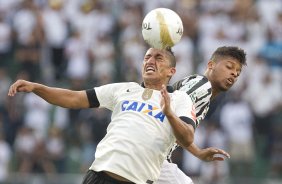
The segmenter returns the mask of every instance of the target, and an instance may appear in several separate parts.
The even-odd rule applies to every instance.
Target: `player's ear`
[[[215,64],[215,62],[211,60],[209,60],[207,66],[208,69],[213,69],[213,68]]]
[[[170,70],[170,74],[169,72],[168,77],[172,77],[176,72],[176,68],[175,67],[171,67]]]

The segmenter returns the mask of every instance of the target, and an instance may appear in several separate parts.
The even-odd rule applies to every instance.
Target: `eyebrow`
[[[164,59],[164,55],[163,55],[159,53],[158,52],[155,56],[154,54],[154,57],[163,57]],[[153,56],[150,52],[149,54],[146,54],[145,57],[149,57]]]
[[[156,53],[156,57],[165,57],[163,55],[158,53],[157,55]]]
[[[237,62],[227,60],[228,63],[232,64],[233,67]],[[242,71],[242,67],[238,70],[241,72]],[[242,66],[241,62],[240,65]]]

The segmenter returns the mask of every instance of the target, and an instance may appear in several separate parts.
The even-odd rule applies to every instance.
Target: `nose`
[[[231,75],[235,77],[233,78],[237,78],[239,76],[239,72],[237,70],[233,70],[231,74],[233,74]]]
[[[152,57],[148,58],[145,62],[148,64],[151,63],[149,64],[154,64],[156,60],[155,59],[154,57]]]

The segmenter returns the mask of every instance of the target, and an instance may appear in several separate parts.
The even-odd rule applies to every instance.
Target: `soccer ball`
[[[172,47],[177,43],[179,42],[183,34],[183,26],[182,21],[178,14],[171,10],[166,8],[158,8],[151,11],[147,14],[143,20],[142,27],[142,34],[143,38],[147,44],[149,44],[151,47],[160,49],[164,49],[168,47]]]

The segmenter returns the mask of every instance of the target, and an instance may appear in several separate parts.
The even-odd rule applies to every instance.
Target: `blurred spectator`
[[[10,18],[14,16],[15,11],[16,7],[20,4],[21,0],[8,0],[10,1],[4,0],[0,0],[0,12],[1,12],[7,16],[7,18]]]
[[[12,37],[12,28],[4,14],[0,12],[0,56],[1,60],[0,63],[0,67],[3,67],[8,68],[8,66],[10,66],[11,59]]]
[[[270,131],[272,124],[271,118],[273,114],[279,111],[279,107],[281,103],[282,99],[281,93],[282,89],[281,88],[281,84],[274,81],[270,69],[265,73],[260,73],[261,77],[257,77],[261,80],[258,81],[254,80],[249,83],[247,88],[244,92],[244,99],[249,102],[254,113],[255,117],[255,129],[259,136],[262,136],[264,140],[268,136],[270,135]]]
[[[90,67],[89,55],[89,51],[85,44],[84,45],[81,36],[79,32],[74,31],[66,43],[65,52],[66,57],[67,61],[67,77],[72,80],[80,80],[84,81],[88,78]]]
[[[34,152],[36,145],[36,139],[31,128],[26,127],[22,127],[17,134],[15,141],[14,147],[16,159],[16,171],[26,173],[31,171],[32,164],[31,161],[33,156],[32,153]]]
[[[260,51],[261,56],[265,58],[269,65],[275,67],[279,67],[281,71],[282,65],[282,9],[279,13],[278,11],[277,17],[275,17],[275,22],[271,22],[273,23],[269,24],[267,38],[266,36],[267,40],[266,42],[263,46]]]
[[[122,54],[121,57],[121,71],[124,75],[121,77],[125,77],[126,80],[137,79],[140,83],[141,75],[140,66],[143,59],[143,55],[146,49],[139,25],[143,24],[142,23],[142,18],[143,16],[142,7],[138,4],[134,5],[130,5],[126,6],[120,17],[118,17],[118,25],[120,29],[119,42],[118,46],[121,47],[120,50]],[[127,71],[129,71],[129,75],[127,75]],[[135,75],[130,75],[135,73],[136,71]]]
[[[6,117],[7,115],[6,126],[7,124],[7,129],[5,130],[6,134],[6,138],[8,142],[12,145],[14,144],[15,137],[17,136],[18,131],[24,123],[24,116],[25,112],[24,103],[25,94],[19,94],[17,97],[13,98],[8,98],[7,101],[5,108],[5,109],[7,112]],[[21,79],[28,80],[29,78],[29,76],[27,72],[21,71],[23,72],[19,72],[16,77],[17,79]]]
[[[257,9],[259,14],[261,15],[262,19],[263,22],[269,24],[275,24],[275,18],[278,12],[282,10],[282,4],[281,0],[257,0],[256,5],[255,3],[256,9]]]
[[[66,171],[65,168],[65,163],[66,159],[65,155],[66,151],[66,147],[63,135],[61,130],[57,128],[53,127],[51,128],[50,128],[48,133],[48,137],[46,140],[46,151],[51,163],[52,162],[54,164],[56,172],[60,173],[64,173]]]
[[[240,92],[232,92],[234,93],[229,95],[232,96],[231,100],[225,104],[222,108],[220,116],[220,121],[221,125],[226,133],[228,141],[228,149],[231,156],[230,162],[231,166],[231,171],[233,175],[242,176],[249,175],[252,171],[252,165],[254,161],[255,155],[255,148],[253,136],[253,124],[254,118],[251,110],[248,104],[240,98]]]
[[[69,122],[68,109],[56,106],[57,107],[52,107],[54,108],[53,111],[53,122],[52,126],[54,126],[56,128],[61,130],[62,131],[66,130],[68,128],[69,124]]]
[[[173,47],[173,51],[175,55],[176,59],[176,68],[177,72],[173,77],[170,82],[172,84],[178,80],[188,75],[193,74],[194,69],[193,56],[193,44],[191,39],[185,34],[184,34],[179,43]]]
[[[271,133],[270,136],[269,142],[270,156],[270,169],[268,173],[268,176],[273,177],[281,177],[282,175],[282,161],[281,157],[282,153],[282,141],[281,143],[282,137],[282,118],[281,111],[280,109],[280,114],[276,114],[273,118],[274,120]]]
[[[39,10],[37,8],[33,3],[33,1],[28,0],[24,0],[20,9],[15,15],[13,20],[14,26],[14,30],[16,37],[17,44],[16,47],[16,61],[18,62],[20,70],[28,72],[31,81],[35,81],[40,79],[40,53],[41,55],[40,49],[42,41],[42,26],[41,26]]]
[[[116,64],[114,59],[115,53],[114,46],[109,36],[101,34],[97,36],[97,40],[96,41],[90,48],[91,60],[92,58],[91,78],[97,80],[99,85],[106,84],[112,82],[116,73],[115,66]],[[102,84],[101,80],[102,82],[104,77],[105,78],[109,80],[103,82]]]
[[[0,67],[0,114],[1,112],[5,107],[4,107],[6,104],[7,100],[6,95],[7,97],[7,93],[9,89],[9,87],[12,81],[10,77],[5,69]]]
[[[52,62],[55,73],[55,79],[58,80],[65,74],[65,59],[64,55],[65,43],[67,39],[68,35],[68,20],[63,10],[64,10],[64,1],[62,0],[48,0],[49,6],[44,8],[43,13],[42,11],[43,24],[43,28],[45,39],[46,42],[50,52],[50,61]]]
[[[35,136],[32,129],[27,127],[22,127],[16,139],[15,144],[16,156],[18,164],[17,168],[19,172],[24,173],[45,173],[47,174],[56,172],[55,166],[53,164],[49,159],[48,156],[46,149],[45,144],[42,140],[38,140]]]
[[[203,162],[201,166],[200,173],[200,178],[202,183],[209,184],[223,184],[227,183],[227,180],[229,176],[230,172],[228,167],[228,163],[226,162],[214,161],[216,162]],[[204,146],[202,147],[211,147],[211,146],[220,148],[221,149],[226,150],[227,146],[227,139],[226,134],[217,126],[219,125],[214,122],[208,122],[206,126],[205,139]],[[232,155],[232,153],[229,154]]]
[[[9,175],[10,171],[10,164],[12,160],[12,151],[9,144],[5,141],[4,136],[3,129],[2,131],[0,127],[0,130],[0,164],[0,183],[3,183],[8,180],[7,179]]]
[[[96,136],[93,132],[92,125],[90,125],[94,122],[86,121],[82,121],[79,134],[82,141],[81,144],[81,159],[80,157],[81,162],[80,171],[83,172],[87,171],[90,166],[89,163],[93,160],[95,151],[96,151],[97,143],[94,138]],[[96,126],[95,128],[97,128]],[[100,128],[99,130],[101,130]]]
[[[24,98],[24,102],[25,107],[24,107],[26,111],[24,117],[24,124],[33,130],[34,134],[38,140],[43,140],[47,137],[48,129],[50,122],[49,116],[50,110],[50,104],[49,104],[45,101],[41,99],[37,96],[33,94],[26,94]]]
[[[262,48],[265,43],[267,38],[265,37],[267,29],[267,25],[266,23],[262,21],[262,17],[259,13],[258,10],[254,7],[253,7],[247,12],[249,13],[247,17],[246,16],[245,24],[247,33],[246,34],[247,37],[248,53],[249,58],[251,58],[255,57],[258,53],[258,51]],[[248,63],[249,67],[251,63],[253,61],[249,59]]]

